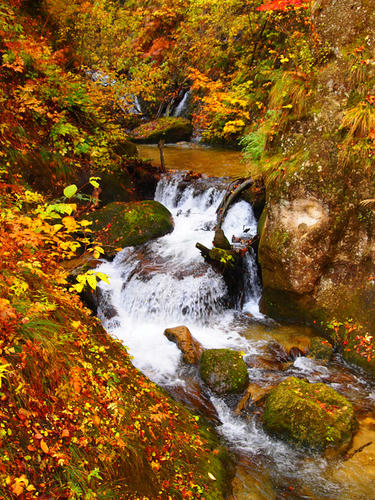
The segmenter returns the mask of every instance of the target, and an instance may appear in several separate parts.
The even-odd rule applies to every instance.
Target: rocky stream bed
[[[101,284],[99,314],[105,327],[128,347],[136,367],[169,391],[172,395],[215,423],[218,432],[235,457],[236,469],[230,493],[232,499],[275,499],[288,498],[325,499],[375,499],[375,475],[374,470],[375,444],[375,383],[361,369],[348,365],[338,353],[311,355],[311,341],[319,335],[310,327],[278,323],[262,314],[258,308],[262,290],[255,254],[251,249],[244,256],[242,262],[242,293],[234,299],[230,296],[223,276],[205,261],[195,246],[198,241],[208,247],[212,246],[217,208],[222,198],[228,179],[216,177],[186,177],[185,172],[176,172],[162,176],[157,186],[155,199],[169,209],[174,218],[174,230],[165,236],[140,246],[124,248],[111,262],[103,262],[99,270],[109,275],[111,285]],[[351,424],[354,437],[346,436],[346,446],[338,453],[331,453],[331,437],[326,437],[325,451],[281,438],[263,425],[265,403],[269,392],[285,380],[295,378],[313,383],[322,383],[346,398],[342,407],[344,412],[350,407],[355,415]],[[202,349],[230,349],[238,352],[245,364],[250,385],[244,391],[242,386],[232,394],[220,393],[201,380],[198,364],[188,364],[176,344],[163,335],[165,329],[181,325],[187,327]],[[224,221],[223,230],[228,238],[248,238],[257,233],[257,222],[250,204],[242,200],[231,207]],[[318,404],[328,413],[336,413],[339,403],[332,404],[333,410],[326,411],[326,404],[319,395]],[[319,386],[311,386],[316,393]],[[242,400],[244,392],[249,396]]]

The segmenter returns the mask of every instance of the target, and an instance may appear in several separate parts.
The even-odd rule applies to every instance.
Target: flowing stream
[[[267,435],[263,430],[258,409],[241,416],[235,416],[231,401],[218,398],[206,390],[202,390],[195,370],[181,363],[181,351],[163,335],[165,328],[186,325],[195,338],[206,348],[228,347],[243,351],[248,366],[251,383],[260,390],[276,384],[288,376],[293,375],[315,382],[320,381],[327,383],[350,399],[355,405],[360,422],[360,429],[353,443],[353,449],[375,439],[375,422],[374,415],[375,385],[358,370],[348,366],[337,356],[327,367],[303,356],[289,362],[277,358],[280,352],[291,347],[306,348],[314,333],[310,328],[278,324],[260,313],[258,304],[262,292],[254,255],[248,254],[244,261],[244,299],[241,308],[234,310],[227,307],[227,289],[222,277],[206,264],[195,246],[197,241],[210,247],[213,239],[217,207],[222,198],[227,179],[208,177],[186,180],[183,171],[161,178],[154,198],[167,206],[174,216],[175,228],[172,233],[139,247],[126,248],[117,255],[113,262],[104,262],[100,270],[109,276],[111,285],[101,284],[99,314],[106,328],[115,336],[123,340],[133,358],[134,365],[156,382],[165,387],[177,398],[200,409],[214,419],[225,443],[234,451],[238,460],[233,486],[233,499],[278,499],[285,498],[363,500],[375,499],[375,444],[346,461],[339,459],[329,461],[316,454],[307,454]],[[228,212],[223,227],[227,238],[255,235],[256,223],[250,204],[239,200]]]

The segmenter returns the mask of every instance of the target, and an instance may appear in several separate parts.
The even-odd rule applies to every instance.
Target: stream
[[[221,178],[225,169],[235,176],[245,167],[232,152],[210,151],[213,177],[204,176],[187,181],[183,171],[161,177],[154,196],[172,212],[176,227],[172,233],[139,247],[124,248],[112,262],[103,262],[100,271],[109,275],[110,285],[100,283],[99,315],[107,331],[124,342],[133,358],[134,365],[154,381],[164,387],[177,399],[191,405],[214,419],[218,433],[238,459],[231,498],[235,500],[281,499],[285,498],[363,500],[375,499],[375,423],[374,413],[375,385],[361,370],[347,365],[337,353],[328,366],[303,356],[287,362],[278,354],[295,346],[305,351],[312,336],[317,335],[312,329],[303,326],[280,324],[262,315],[258,305],[262,291],[254,254],[248,253],[244,261],[244,293],[242,306],[237,309],[229,309],[226,302],[227,291],[223,278],[206,263],[195,246],[197,241],[211,248],[216,220],[216,209],[222,199],[228,179]],[[219,398],[201,387],[195,369],[182,363],[180,350],[163,335],[164,330],[179,325],[187,326],[195,338],[206,348],[228,347],[242,351],[249,370],[250,383],[261,391],[292,375],[314,382],[325,382],[344,395],[354,404],[360,425],[351,449],[356,449],[371,440],[374,444],[347,460],[328,460],[319,455],[299,450],[266,434],[262,428],[260,413],[256,407],[244,415],[236,416],[230,401]],[[238,201],[229,210],[222,228],[228,238],[255,235],[257,224],[251,206],[244,201]],[[173,158],[166,155],[167,167],[208,171],[199,167],[198,156],[203,164],[207,158],[206,150],[193,149],[178,162],[178,152],[188,148],[175,146]],[[233,161],[231,170],[222,164]],[[189,153],[194,162],[187,165]]]

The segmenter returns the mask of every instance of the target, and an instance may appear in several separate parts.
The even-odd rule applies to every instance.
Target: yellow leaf
[[[81,219],[80,224],[82,227],[86,227],[93,224],[93,222],[91,221],[86,220],[82,220]]]
[[[208,474],[209,478],[215,481],[216,479],[216,478],[212,473],[208,472]]]
[[[77,228],[77,223],[73,216],[67,216],[62,219],[62,222],[66,228],[69,232],[75,231]]]
[[[97,285],[97,283],[96,276],[92,275],[88,275],[87,278],[87,282],[90,287],[94,290],[96,289]]]

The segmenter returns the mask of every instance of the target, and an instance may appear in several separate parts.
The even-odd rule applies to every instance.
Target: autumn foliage
[[[203,498],[209,490],[217,499],[221,497],[222,480],[217,473],[221,451],[210,433],[202,430],[198,418],[176,403],[133,367],[125,347],[107,334],[74,290],[82,290],[81,283],[93,287],[98,277],[91,273],[76,283],[62,264],[91,248],[94,257],[100,256],[101,250],[92,238],[89,225],[82,216],[82,211],[93,208],[94,200],[86,195],[80,198],[75,184],[64,188],[71,176],[86,169],[109,171],[109,166],[121,168],[122,160],[113,147],[113,140],[127,137],[114,122],[106,119],[113,104],[113,93],[97,88],[75,67],[75,56],[67,47],[54,50],[46,20],[31,17],[22,10],[22,2],[0,2],[0,123],[0,354],[0,499],[52,498]],[[45,194],[35,191],[30,185],[40,182]],[[98,177],[90,177],[90,191],[97,186]]]

